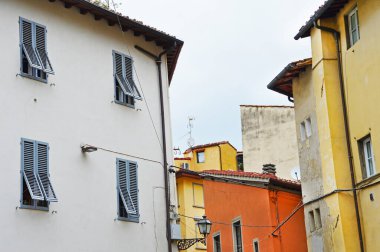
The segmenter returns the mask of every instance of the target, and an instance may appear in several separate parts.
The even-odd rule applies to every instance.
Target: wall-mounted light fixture
[[[83,153],[92,152],[97,151],[98,149],[97,147],[85,144],[83,144],[80,146]]]
[[[203,219],[199,219],[196,223],[196,224],[198,227],[201,235],[203,235],[203,238],[183,239],[178,241],[177,244],[179,250],[185,250],[187,249],[196,243],[199,242],[205,245],[206,245],[206,239],[211,230],[212,223],[204,214]]]

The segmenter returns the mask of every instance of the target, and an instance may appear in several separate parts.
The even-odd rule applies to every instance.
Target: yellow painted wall
[[[237,153],[236,149],[229,144],[221,144],[218,146],[212,146],[201,149],[196,149],[184,154],[184,157],[190,157],[192,161],[189,161],[190,165],[190,170],[196,171],[213,170],[237,170],[237,162],[236,157]],[[197,163],[197,151],[205,151],[205,162],[201,163]],[[180,162],[184,162],[182,159]],[[221,150],[221,155],[219,154]],[[222,162],[219,161],[222,160]]]
[[[364,186],[380,180],[380,176],[378,172],[369,179],[363,179],[362,165],[358,141],[364,137],[370,134],[374,155],[376,170],[380,171],[380,136],[380,101],[378,97],[380,93],[379,79],[380,75],[380,31],[378,27],[380,23],[380,1],[359,0],[348,2],[335,18],[322,19],[320,25],[331,27],[339,31],[341,35],[342,61],[349,126],[355,174],[356,187]],[[311,74],[311,83],[299,83],[295,80],[294,91],[295,104],[307,104],[301,99],[313,99],[315,107],[310,109],[316,116],[315,126],[318,130],[318,134],[322,183],[322,193],[326,194],[336,189],[352,188],[349,167],[349,163],[344,126],[335,42],[332,34],[312,28],[311,33],[311,41],[313,64]],[[325,198],[320,204],[321,209],[327,211],[324,215],[323,223],[324,227],[322,232],[324,251],[360,251],[354,207],[353,194],[349,192],[344,192]],[[378,228],[380,221],[380,184],[363,189],[358,192],[360,213],[364,238],[365,251],[377,251],[380,247],[380,235]],[[360,40],[350,48],[347,47],[345,17],[356,5],[358,7],[359,17]],[[309,91],[301,89],[307,85],[313,85],[312,96]],[[313,236],[308,236],[309,250],[314,251],[311,247]],[[302,111],[296,107],[296,114]],[[313,186],[304,183],[303,187]],[[301,93],[309,92],[307,96]],[[372,193],[373,199],[369,198]]]
[[[193,217],[202,217],[205,213],[204,205],[203,184],[203,179],[198,179],[186,177],[181,177],[177,179],[177,190],[179,201],[179,206],[178,210],[180,215],[181,234],[183,239],[198,238],[202,237],[199,233],[198,226],[197,228],[196,223],[193,219],[184,217],[183,215]],[[200,243],[197,243],[187,250],[185,251],[191,252],[205,250],[207,247]]]

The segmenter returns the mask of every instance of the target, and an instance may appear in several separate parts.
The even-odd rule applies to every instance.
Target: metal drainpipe
[[[365,252],[363,241],[363,232],[362,234],[360,215],[358,204],[358,200],[356,191],[356,187],[354,170],[352,156],[352,151],[350,139],[350,132],[348,124],[348,117],[346,99],[344,85],[342,69],[341,55],[340,38],[340,33],[334,29],[327,27],[320,26],[314,21],[314,27],[323,31],[325,31],[333,34],[335,40],[337,52],[338,67],[340,87],[342,107],[343,107],[344,122],[344,126],[346,135],[346,143],[348,150],[348,155],[350,171],[351,179],[352,186],[354,190],[353,191],[355,210],[358,232],[359,239],[361,252]]]
[[[219,151],[219,156],[220,166],[220,170],[223,170],[222,163],[222,158],[221,149],[220,145],[218,145]]]
[[[164,179],[166,194],[165,192],[166,208],[166,214],[167,222],[166,220],[167,231],[166,233],[168,245],[168,252],[172,252],[171,239],[170,211],[170,200],[169,196],[170,194],[169,187],[168,174],[167,170],[168,168],[167,157],[166,134],[165,117],[163,93],[162,77],[161,70],[162,56],[166,54],[169,49],[162,52],[157,56],[142,48],[135,44],[135,48],[155,60],[157,66],[159,83],[160,95],[161,122],[162,130],[163,145],[164,173]]]

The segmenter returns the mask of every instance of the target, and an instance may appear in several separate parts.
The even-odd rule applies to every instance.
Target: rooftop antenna
[[[193,147],[195,142],[192,136],[193,121],[195,120],[195,117],[190,117],[189,115],[188,119],[188,123],[187,127],[189,130],[188,135],[189,133],[189,139],[188,137],[187,143],[189,147],[189,148]]]

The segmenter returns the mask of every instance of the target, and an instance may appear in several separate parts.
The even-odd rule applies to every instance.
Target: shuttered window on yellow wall
[[[200,207],[204,207],[204,200],[203,185],[199,184],[193,183],[193,206]]]

